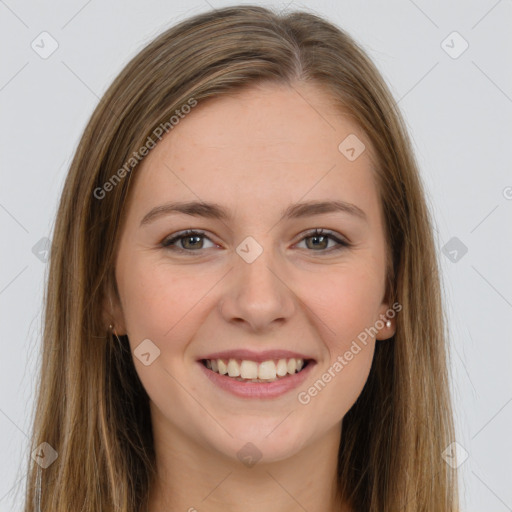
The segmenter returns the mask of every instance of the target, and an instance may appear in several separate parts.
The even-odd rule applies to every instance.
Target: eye
[[[200,250],[205,248],[202,239],[208,240],[212,243],[212,247],[216,245],[203,232],[195,230],[187,230],[165,239],[161,242],[161,246],[170,250],[185,253],[199,252]],[[313,252],[330,252],[342,249],[352,245],[345,240],[340,239],[331,232],[326,232],[322,229],[316,229],[305,234],[299,243],[305,241],[306,248],[315,250]],[[327,250],[329,241],[335,242],[334,246]],[[176,245],[177,241],[182,247]],[[311,239],[311,243],[307,242]]]
[[[198,240],[203,238],[209,240],[203,232],[192,230],[187,230],[187,231],[179,233],[171,238],[167,238],[162,241],[161,245],[166,248],[180,252],[195,252],[194,249],[204,249],[203,244]],[[175,244],[176,242],[180,242],[183,247],[176,247]]]
[[[330,252],[342,249],[350,246],[351,245],[348,241],[340,239],[331,232],[324,233],[324,229],[316,229],[313,231],[308,233],[300,240],[306,242],[306,247],[315,249],[314,253],[315,252]],[[329,240],[335,242],[335,246],[326,251],[328,244]],[[308,240],[312,241],[308,245]]]

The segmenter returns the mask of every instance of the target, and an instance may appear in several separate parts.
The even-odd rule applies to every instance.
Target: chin
[[[213,446],[226,457],[245,463],[244,459],[248,457],[256,461],[258,465],[277,462],[287,459],[299,453],[306,443],[306,430],[294,424],[291,429],[289,424],[286,429],[283,420],[287,415],[277,418],[273,417],[258,421],[253,418],[249,418],[245,421],[240,421],[225,427],[233,437],[225,436],[217,443],[211,440]]]

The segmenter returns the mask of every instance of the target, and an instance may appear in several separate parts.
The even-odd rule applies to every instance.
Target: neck
[[[292,512],[300,508],[309,512],[350,512],[350,508],[342,504],[338,496],[337,469],[338,451],[341,435],[341,427],[339,423],[334,429],[285,460],[266,463],[258,462],[251,467],[245,466],[239,461],[199,445],[180,431],[164,432],[154,427],[157,477],[150,489],[148,512],[186,511],[193,512],[206,509],[210,512],[228,512],[243,509],[247,512]]]

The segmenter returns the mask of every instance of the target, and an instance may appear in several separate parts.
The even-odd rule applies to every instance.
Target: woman
[[[25,511],[91,511],[238,510],[306,510],[404,512],[457,510],[457,475],[441,456],[454,440],[446,364],[445,331],[435,246],[424,192],[404,124],[391,95],[372,62],[347,34],[319,17],[301,12],[279,15],[259,6],[234,6],[195,16],[162,33],[129,63],[107,91],[86,128],[65,183],[54,233],[46,301],[41,380],[35,418]]]

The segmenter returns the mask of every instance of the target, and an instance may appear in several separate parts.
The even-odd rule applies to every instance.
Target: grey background
[[[435,2],[404,0],[387,1],[317,1],[306,3],[290,2],[287,9],[304,8],[325,16],[343,28],[362,44],[385,77],[406,119],[437,223],[436,227],[451,334],[451,372],[460,452],[468,457],[460,467],[463,511],[512,511],[512,442],[510,434],[512,422],[511,336],[512,304],[511,236],[512,200],[511,147],[512,136],[511,1]],[[47,2],[0,0],[1,65],[0,69],[1,157],[0,221],[3,259],[0,269],[1,356],[0,361],[0,511],[20,510],[29,452],[28,442],[40,344],[42,296],[46,269],[43,238],[50,237],[59,196],[70,161],[89,116],[104,91],[129,59],[160,32],[190,15],[235,2],[196,0],[186,5],[176,0],[124,1],[77,0]],[[58,42],[58,49],[45,60],[30,46],[40,43],[43,30]],[[470,46],[459,56],[463,42],[450,35],[456,30]],[[285,8],[286,3],[257,3]],[[45,39],[45,49],[50,48],[50,39]]]

